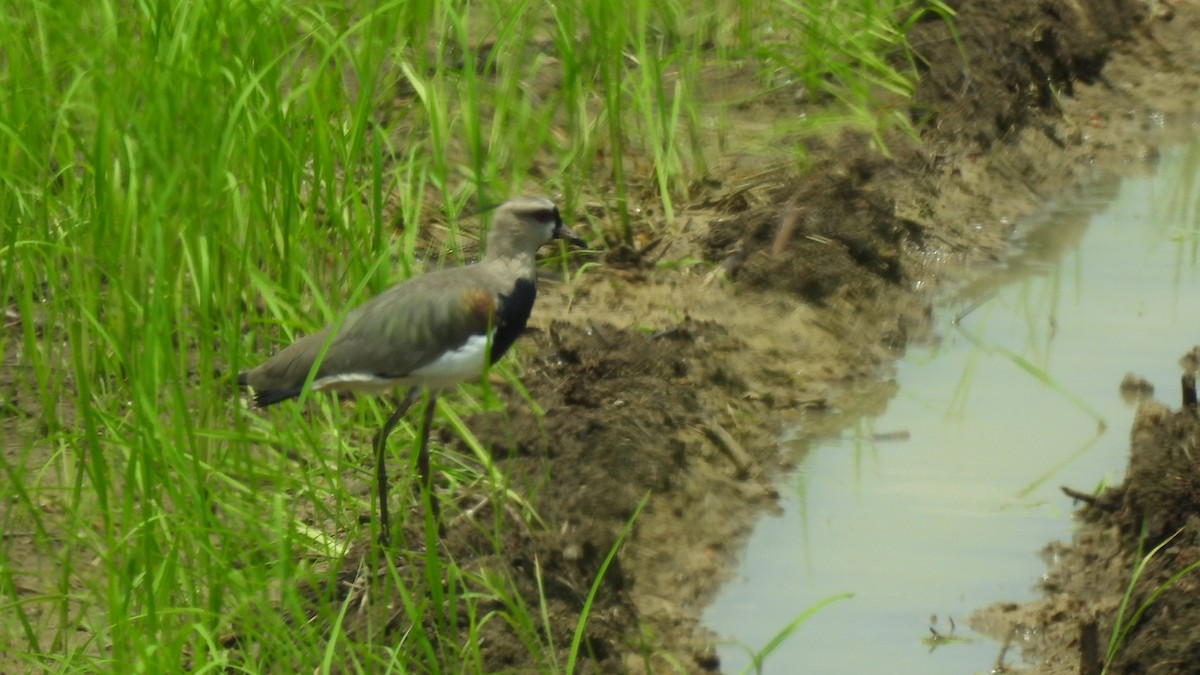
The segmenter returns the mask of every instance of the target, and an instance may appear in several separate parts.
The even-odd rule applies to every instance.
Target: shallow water
[[[785,495],[783,516],[766,518],[757,525],[736,576],[707,611],[706,623],[730,642],[718,650],[724,672],[739,673],[751,662],[744,646],[757,651],[807,607],[836,593],[851,592],[855,597],[832,604],[809,619],[766,660],[763,673],[969,673],[990,671],[1001,646],[964,626],[968,613],[998,601],[1030,600],[1045,566],[1038,553],[1049,540],[1070,538],[1073,506],[1059,486],[1088,491],[1123,478],[1134,406],[1123,401],[1117,387],[1128,371],[1149,379],[1160,400],[1179,406],[1179,356],[1200,342],[1200,143],[1164,151],[1154,175],[1125,178],[1053,204],[1039,217],[1021,225],[1023,249],[987,279],[962,289],[939,310],[939,345],[912,349],[897,368],[899,391],[883,413],[836,440],[814,443],[780,490]],[[930,621],[942,634],[950,633],[950,619],[956,620],[956,642],[929,649]],[[907,433],[907,440],[871,440],[873,434]]]

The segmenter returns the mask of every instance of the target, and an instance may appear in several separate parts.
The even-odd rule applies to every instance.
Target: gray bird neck
[[[515,249],[514,247],[502,245],[489,246],[485,254],[485,259],[527,259],[532,260],[535,256],[534,252],[530,251]]]
[[[486,238],[486,247],[483,261],[495,266],[521,270],[521,276],[528,276],[536,271],[536,251],[551,237],[547,225],[514,221],[510,214],[498,214]]]
[[[505,283],[514,282],[519,278],[536,279],[536,259],[533,253],[520,252],[494,253],[489,249],[482,262],[488,269],[500,279],[505,279]]]

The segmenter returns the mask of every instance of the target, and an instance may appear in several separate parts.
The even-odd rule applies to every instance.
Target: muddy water
[[[814,440],[804,425],[789,432],[804,455],[780,489],[787,497],[783,514],[758,523],[736,576],[706,613],[706,624],[730,641],[719,651],[724,672],[739,673],[751,660],[741,645],[758,650],[808,606],[838,592],[855,596],[828,606],[804,624],[765,661],[765,673],[971,673],[991,670],[1001,646],[964,626],[969,612],[997,601],[1030,599],[1045,567],[1037,552],[1050,540],[1070,537],[1072,503],[1059,486],[1088,492],[1122,477],[1134,407],[1122,399],[1118,384],[1131,370],[1174,401],[1180,373],[1173,360],[1200,341],[1200,221],[1200,143],[1164,151],[1152,173],[1096,186],[1051,205],[1041,216],[1019,226],[1021,249],[985,279],[959,290],[939,309],[940,343],[911,349],[896,371],[898,391],[881,416],[863,419],[838,439]],[[948,639],[934,645],[930,625]]]

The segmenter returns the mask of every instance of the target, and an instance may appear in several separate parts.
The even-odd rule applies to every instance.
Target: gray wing
[[[318,368],[316,378],[358,375],[388,379],[402,377],[438,358],[443,352],[458,348],[472,336],[484,334],[488,330],[496,311],[497,295],[492,289],[494,280],[479,266],[428,273],[395,286],[348,313],[340,325]],[[299,395],[301,388],[334,327],[330,325],[289,345],[259,366],[238,376],[238,382],[255,388],[257,405],[267,405]]]

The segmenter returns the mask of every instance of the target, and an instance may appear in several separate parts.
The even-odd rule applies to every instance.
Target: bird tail
[[[302,391],[302,386],[288,389],[274,389],[256,390],[254,393],[254,403],[255,407],[262,408],[290,399],[298,397]],[[249,372],[245,371],[238,374],[236,381],[239,386],[248,386]]]
[[[265,407],[290,399],[298,397],[302,391],[302,387],[297,387],[290,389],[264,390],[255,392],[254,397],[255,406],[261,408]]]

